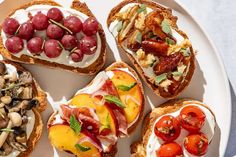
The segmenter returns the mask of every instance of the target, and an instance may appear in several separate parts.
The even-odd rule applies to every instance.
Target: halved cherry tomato
[[[206,136],[202,133],[197,133],[199,134],[194,134],[187,136],[184,140],[184,146],[188,152],[194,155],[201,156],[205,154],[206,154],[208,146],[208,140]]]
[[[156,156],[159,157],[173,157],[182,156],[183,154],[183,153],[182,149],[180,145],[174,142],[170,143],[168,143],[161,146],[156,152]]]
[[[195,106],[189,106],[185,107],[180,111],[179,120],[183,128],[187,130],[192,133],[198,132],[202,127],[204,125],[205,119],[205,114],[199,107]]]
[[[156,123],[154,133],[155,131],[156,136],[157,136],[163,140],[163,141],[170,142],[178,138],[180,134],[180,132],[181,130],[179,121],[174,117],[169,115],[166,115],[164,116]]]

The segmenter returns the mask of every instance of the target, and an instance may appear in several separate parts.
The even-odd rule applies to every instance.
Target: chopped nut
[[[169,45],[168,51],[168,55],[178,52],[182,49],[180,48],[184,48],[185,49],[191,46],[191,42],[187,39],[185,39],[179,44],[173,45]]]
[[[140,61],[141,60],[145,58],[145,52],[141,49],[139,49],[136,53],[137,55],[137,57]]]
[[[172,81],[167,79],[165,80],[164,81],[160,83],[160,87],[164,88],[165,91],[168,92],[168,88],[172,83]]]

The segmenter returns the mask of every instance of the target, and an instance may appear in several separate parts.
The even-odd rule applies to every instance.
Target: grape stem
[[[50,22],[60,27],[68,32],[72,35],[73,33],[71,30],[64,26],[62,24],[55,21],[51,19],[49,19]]]

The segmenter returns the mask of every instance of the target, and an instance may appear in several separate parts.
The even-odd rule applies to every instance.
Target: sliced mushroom
[[[19,77],[19,82],[23,84],[31,84],[33,80],[32,75],[28,72],[23,72]]]
[[[13,98],[19,98],[24,89],[24,87],[16,87],[12,89],[12,94]]]
[[[33,97],[32,87],[25,87],[22,93],[21,94],[20,98],[23,99],[32,99]]]
[[[4,117],[1,116],[0,119],[0,129],[5,128],[7,127],[8,123],[9,120],[7,116],[4,115]]]
[[[27,139],[26,134],[22,134],[18,136],[16,136],[16,141],[20,143],[26,143],[27,141]]]
[[[15,149],[21,152],[22,152],[27,150],[27,146],[24,145],[20,143],[16,142],[10,142],[10,145]]]
[[[1,75],[5,74],[6,70],[6,67],[4,63],[2,62],[0,62],[0,73]]]
[[[11,103],[12,99],[10,96],[4,96],[2,97],[1,98],[1,102],[7,105]]]
[[[9,81],[13,82],[17,81],[18,77],[17,76],[17,72],[14,72],[11,74],[4,75],[4,79],[8,79]]]
[[[9,114],[8,112],[8,117],[9,117],[13,125],[14,126],[18,127],[21,126],[22,122],[22,118],[20,114],[16,112],[10,112]]]

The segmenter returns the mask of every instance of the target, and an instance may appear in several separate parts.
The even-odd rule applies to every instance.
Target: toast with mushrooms
[[[51,116],[48,122],[49,138],[52,145],[61,150],[69,152],[77,156],[96,157],[104,156],[105,157],[114,157],[117,151],[117,146],[116,146],[118,138],[124,138],[128,136],[134,131],[141,119],[144,108],[144,98],[142,85],[135,71],[126,64],[122,62],[115,62],[105,70],[99,73],[89,85],[82,89],[78,90],[76,94],[65,104],[60,105],[58,111]]]
[[[0,46],[1,54],[6,58],[10,60],[22,63],[44,65],[53,68],[58,68],[84,74],[93,74],[99,71],[104,66],[106,55],[106,41],[103,29],[85,3],[83,3],[78,0],[74,0],[70,8],[66,8],[51,0],[33,0],[33,1],[18,8],[11,12],[8,17],[7,16],[0,28]]]
[[[178,99],[174,100],[170,100],[156,108],[152,109],[152,111],[146,116],[143,124],[142,133],[142,137],[141,141],[135,142],[131,145],[131,157],[148,157],[179,156],[207,156],[207,149],[210,149],[210,144],[214,136],[216,121],[215,116],[211,109],[206,105],[199,101],[194,100],[190,99]]]
[[[5,156],[24,157],[29,155],[34,148],[41,135],[43,126],[42,121],[40,114],[46,107],[46,95],[41,89],[35,80],[32,76],[31,73],[19,65],[10,61],[0,61],[0,156]]]
[[[125,0],[112,9],[107,19],[107,24],[110,31],[113,35],[121,52],[126,54],[131,61],[132,62],[143,79],[152,90],[158,95],[165,98],[174,98],[184,90],[188,85],[194,72],[195,66],[195,58],[192,46],[186,34],[177,27],[177,17],[172,15],[171,9],[164,8],[155,2],[147,0]]]

